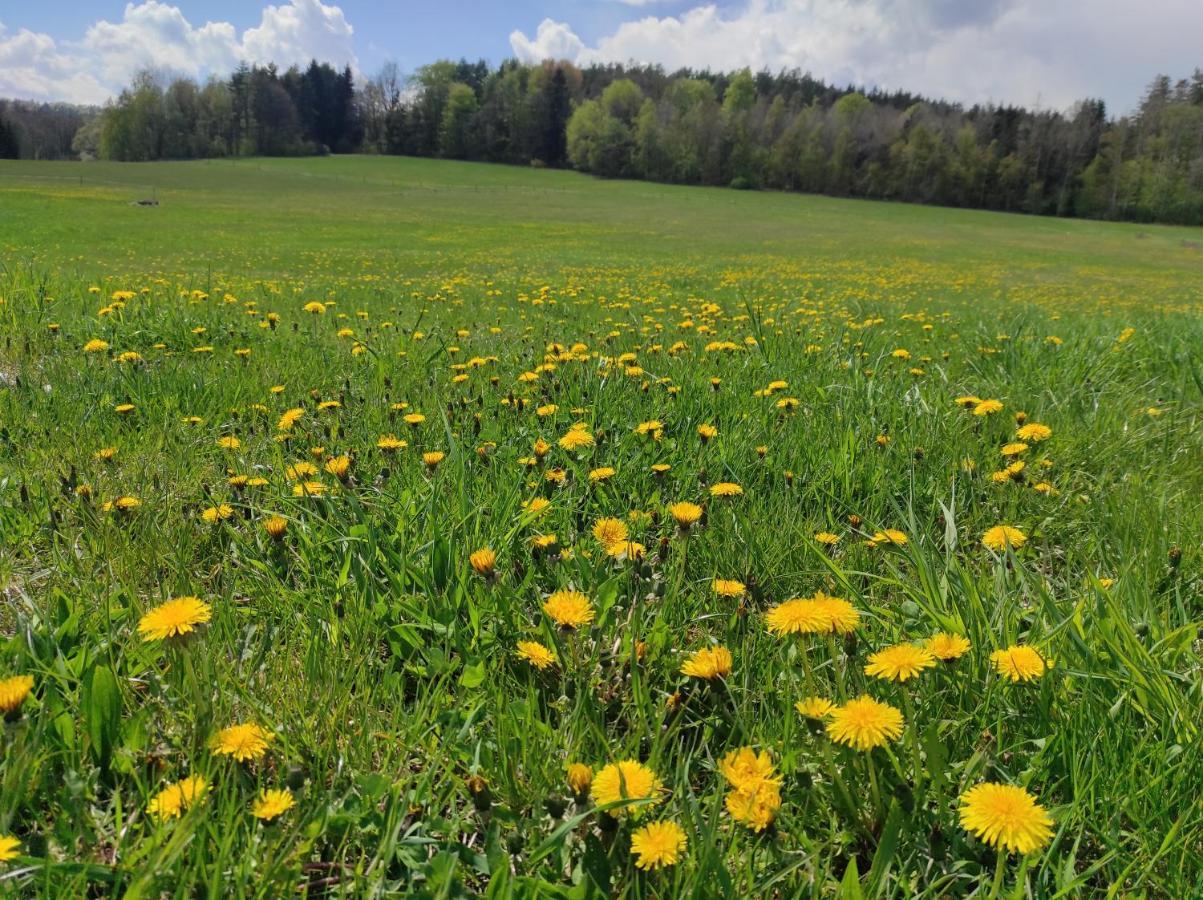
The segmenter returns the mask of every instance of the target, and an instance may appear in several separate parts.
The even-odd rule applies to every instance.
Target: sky
[[[316,58],[369,75],[391,60],[407,72],[438,58],[501,59],[642,62],[727,70],[797,68],[834,83],[907,90],[963,103],[998,102],[1064,110],[1083,97],[1102,97],[1113,115],[1130,112],[1155,74],[1185,77],[1203,64],[1203,0],[735,0],[721,3],[692,0],[550,0],[384,2],[367,0],[141,0],[51,0],[47,2],[0,0],[0,96],[100,104],[118,92],[137,69],[150,67],[200,78],[226,74],[240,61],[288,65]]]

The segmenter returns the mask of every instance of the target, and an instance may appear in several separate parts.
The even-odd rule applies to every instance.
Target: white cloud
[[[567,24],[556,22],[546,17],[539,25],[533,39],[528,38],[523,32],[516,30],[511,33],[510,42],[512,50],[519,59],[528,62],[539,62],[545,59],[579,59],[585,50],[585,44],[571,29]]]
[[[737,7],[707,3],[673,16],[649,16],[626,22],[591,43],[582,40],[569,24],[545,19],[532,40],[519,30],[510,35],[513,53],[526,60],[554,56],[582,63],[601,61],[660,63],[667,68],[797,68],[837,84],[851,83],[912,91],[967,102],[997,101],[1061,108],[1085,96],[1103,96],[1117,113],[1131,110],[1146,83],[1158,72],[1185,77],[1198,63],[1198,0],[1147,0],[1141,6],[1125,0],[767,0],[751,0]]]
[[[340,7],[315,0],[296,0],[263,9],[260,23],[240,35],[229,22],[207,22],[199,26],[192,25],[178,7],[156,0],[127,4],[120,22],[101,20],[93,23],[79,41],[56,41],[52,36],[23,29],[11,34],[0,22],[0,96],[97,104],[120,91],[136,70],[149,67],[198,77],[230,71],[241,59],[251,63],[303,64],[313,59],[357,67],[353,30]]]

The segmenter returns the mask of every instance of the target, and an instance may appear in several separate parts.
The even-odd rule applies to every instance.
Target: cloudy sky
[[[0,96],[99,103],[118,91],[135,69],[152,66],[195,76],[226,73],[240,60],[289,64],[316,58],[369,73],[391,59],[407,71],[439,57],[502,58],[637,61],[718,69],[799,68],[830,81],[900,88],[966,102],[993,101],[1061,108],[1084,96],[1102,96],[1114,113],[1130,111],[1150,78],[1161,71],[1178,78],[1203,65],[1203,0],[745,0],[707,3],[690,0],[515,0],[508,2],[340,0],[281,0],[265,6],[254,0],[29,1],[0,0]]]

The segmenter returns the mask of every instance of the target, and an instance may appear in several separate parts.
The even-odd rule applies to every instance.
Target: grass
[[[346,895],[489,896],[1191,896],[1200,893],[1201,547],[1203,231],[1068,221],[832,199],[595,181],[576,174],[414,160],[354,158],[138,165],[4,163],[0,169],[0,483],[1,677],[31,675],[29,696],[7,702],[0,773],[0,832],[21,842],[0,873],[3,890],[34,896]],[[1053,818],[1048,844],[1026,855],[1000,853],[960,827],[957,798],[982,781],[1024,786]],[[865,692],[903,712],[902,734],[870,752],[845,748],[793,707],[811,693],[839,703]],[[732,820],[722,758],[743,746],[767,753],[780,782],[780,806],[761,832]],[[666,788],[656,805],[602,809],[567,785],[566,765],[645,762]],[[765,624],[774,605],[821,591],[848,600],[861,616],[849,635],[777,637]],[[900,684],[864,674],[870,653],[944,631],[968,638],[970,651]],[[637,870],[629,840],[641,823],[675,820],[689,842],[676,866]],[[159,603],[195,595],[212,617],[185,639],[145,640],[138,622]],[[577,631],[558,629],[541,608],[548,593],[571,586],[587,595],[596,618]],[[1003,680],[990,655],[1015,644],[1035,648],[1054,663],[1029,683]],[[275,737],[245,763],[220,753],[212,738],[233,723],[256,723]],[[711,683],[679,674],[685,655],[714,644],[732,651],[731,674]],[[199,775],[206,793],[176,818],[150,812],[160,791]],[[611,555],[592,533],[599,518],[619,517],[642,548]],[[296,805],[268,823],[250,812],[262,790],[289,789]],[[1052,434],[1006,459],[1022,413]],[[989,527],[1016,526],[1028,540],[1000,554],[981,545]],[[705,506],[703,521],[683,532],[666,509],[682,499]],[[540,641],[558,661],[541,671],[515,654],[520,641]],[[980,416],[954,402],[967,394],[1002,401],[1000,412]],[[497,553],[493,578],[475,572],[468,555],[485,546]],[[579,422],[594,441],[572,451],[557,443]],[[741,596],[716,596],[715,578],[742,582]],[[741,497],[711,497],[718,482],[740,484]],[[271,514],[287,522],[279,540],[264,528]],[[377,442],[390,433],[408,445],[388,453]]]

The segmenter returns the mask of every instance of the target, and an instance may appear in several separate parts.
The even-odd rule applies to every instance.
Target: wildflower
[[[962,827],[991,846],[1012,853],[1026,854],[1042,848],[1051,841],[1053,821],[1044,808],[1037,803],[1035,797],[1020,787],[988,782],[974,786],[961,796],[959,816]]]
[[[83,347],[83,352],[87,354],[98,353],[102,353],[108,351],[110,347],[109,343],[100,339],[90,339]]]
[[[5,714],[10,714],[16,711],[22,705],[34,686],[34,679],[28,675],[16,675],[0,681],[0,710]]]
[[[427,420],[424,414],[414,412],[416,413],[410,413],[403,416],[403,421],[412,427],[416,427],[422,424]]]
[[[326,494],[327,490],[327,486],[321,482],[313,480],[306,480],[295,484],[293,488],[293,495],[297,497],[303,497],[307,496],[320,497]]]
[[[877,701],[865,694],[833,709],[826,727],[829,737],[837,742],[862,751],[867,751],[896,739],[901,735],[904,723],[902,713],[893,706]]]
[[[560,447],[567,451],[572,451],[594,445],[594,439],[591,433],[585,427],[573,427],[566,432],[558,441]]]
[[[227,450],[238,450],[241,446],[241,442],[237,437],[231,436],[223,436],[218,439],[216,443],[219,448]]]
[[[811,696],[795,703],[795,710],[805,718],[820,720],[828,717],[835,708],[835,704],[828,699],[815,696]]]
[[[770,609],[765,616],[769,631],[777,635],[842,632],[847,634],[859,623],[859,613],[846,601],[840,598],[830,597],[820,591],[811,598],[797,598],[786,601]]]
[[[984,417],[997,413],[1004,408],[1002,403],[995,399],[986,399],[976,404],[973,408],[973,416]]]
[[[667,510],[680,529],[687,529],[701,519],[703,511],[701,506],[687,501],[682,501],[668,505]]]
[[[637,868],[646,870],[675,865],[687,849],[687,839],[685,833],[677,823],[667,820],[647,824],[633,832],[631,836],[631,853],[637,857],[636,864]]]
[[[606,547],[616,543],[625,542],[629,536],[629,532],[625,523],[616,518],[605,517],[597,520],[593,525],[592,534],[599,544]]]
[[[308,461],[302,460],[286,467],[285,472],[285,477],[292,482],[316,475],[318,470],[314,464]]]
[[[871,655],[863,671],[868,675],[888,680],[904,682],[916,676],[926,669],[935,666],[936,660],[933,654],[927,649],[910,644],[904,643],[886,648]]]
[[[316,301],[311,301],[304,305],[303,310],[308,313],[315,315],[320,315],[325,313],[326,309],[325,305]]]
[[[945,661],[953,661],[964,655],[970,648],[970,641],[963,636],[941,632],[932,636],[926,643],[927,650],[936,658]]]
[[[535,497],[523,503],[523,507],[526,512],[536,515],[541,513],[551,506],[550,501],[541,497]]]
[[[254,802],[252,808],[252,816],[264,821],[271,821],[289,810],[296,804],[291,792],[286,789],[267,789]]]
[[[223,503],[215,506],[209,507],[202,511],[201,517],[206,523],[213,524],[229,518],[233,515],[233,508],[228,504]]]
[[[963,408],[971,408],[975,407],[982,402],[981,398],[973,395],[967,395],[956,398],[955,404]]]
[[[161,821],[179,817],[185,811],[198,803],[203,799],[208,787],[206,780],[200,776],[189,776],[165,788],[154,797],[148,805],[147,812]]]
[[[277,423],[277,430],[284,432],[291,431],[296,424],[305,414],[305,410],[299,407],[287,410],[283,413]]]
[[[136,409],[135,405],[131,403],[123,403],[115,406],[114,409],[117,414],[126,415],[133,413]]]
[[[409,442],[396,438],[394,435],[388,434],[379,438],[376,445],[382,452],[391,453],[406,448]]]
[[[422,459],[423,463],[432,471],[445,459],[445,453],[439,451],[423,452]]]
[[[283,538],[286,533],[288,526],[288,520],[279,515],[272,515],[263,521],[263,526],[268,535],[274,540],[279,540]]]
[[[839,536],[833,533],[821,531],[814,534],[814,538],[816,542],[828,547],[832,547],[840,541]]]
[[[909,540],[907,536],[904,532],[894,529],[887,529],[883,531],[877,531],[867,543],[871,547],[875,547],[883,544],[887,544],[901,547],[907,545]]]
[[[575,794],[584,796],[589,790],[593,781],[593,772],[589,766],[581,763],[571,763],[566,768],[566,781]]]
[[[697,433],[704,444],[718,435],[718,431],[715,426],[708,424],[703,424],[698,426]]]
[[[1013,645],[1007,648],[994,651],[991,655],[991,661],[997,673],[1015,683],[1032,681],[1042,676],[1053,664],[1052,660],[1044,658],[1035,648],[1022,645]]]
[[[662,801],[663,786],[653,770],[635,760],[626,760],[607,765],[597,772],[592,781],[591,794],[593,801],[600,806],[621,803],[626,804],[607,811],[612,816],[630,815],[634,819],[640,818],[649,807]]]
[[[713,582],[713,591],[717,596],[725,598],[737,598],[743,596],[746,591],[746,586],[743,582],[732,579],[722,579],[716,578]]]
[[[558,625],[564,628],[578,628],[593,621],[595,612],[588,597],[582,593],[574,590],[560,590],[551,594],[543,604],[543,610]]]
[[[1016,550],[1022,547],[1027,540],[1027,536],[1020,529],[1007,525],[998,525],[987,530],[982,537],[982,542],[985,547],[996,552],[1005,552],[1008,548]]]
[[[744,747],[727,753],[720,762],[719,769],[736,790],[754,791],[765,785],[779,781],[774,775],[774,766],[768,751],[762,751],[758,754],[750,747]]]
[[[1005,457],[1012,457],[1020,455],[1030,449],[1029,444],[1022,442],[1013,442],[1005,445],[1000,449],[1000,454]]]
[[[762,831],[771,824],[781,804],[780,789],[780,779],[776,777],[771,757],[767,751],[761,751],[758,755],[751,747],[743,747],[726,755],[720,762],[720,771],[733,787],[725,796],[725,805],[731,817],[757,833]]]
[[[739,496],[743,494],[743,488],[738,484],[726,482],[720,482],[711,486],[710,491],[711,496],[725,498]]]
[[[187,596],[167,601],[151,610],[141,617],[138,628],[145,642],[167,639],[191,633],[198,625],[209,622],[211,618],[211,607],[195,597]]]
[[[494,574],[496,562],[496,554],[491,548],[481,548],[471,553],[469,557],[469,561],[472,568],[478,575],[488,578]]]
[[[725,677],[730,674],[732,667],[732,654],[727,648],[719,646],[699,650],[690,655],[680,668],[681,675],[707,680],[712,680]]]
[[[326,472],[342,481],[346,481],[349,476],[351,467],[351,458],[347,455],[339,455],[327,459],[324,466]]]
[[[16,858],[19,854],[19,850],[21,845],[18,839],[9,835],[0,835],[0,862],[6,862]]]
[[[555,665],[557,661],[554,652],[541,643],[533,641],[521,641],[517,643],[516,656],[541,671],[545,670]]]
[[[637,560],[642,559],[646,552],[646,548],[642,543],[631,541],[619,541],[608,545],[604,548],[607,555],[612,558],[620,560]]]
[[[269,744],[275,736],[254,723],[243,723],[233,725],[219,731],[211,738],[209,746],[215,754],[232,756],[239,763],[258,759],[266,753]]]
[[[1019,439],[1024,441],[1039,442],[1048,439],[1052,434],[1052,429],[1045,425],[1038,423],[1026,423],[1016,431],[1016,435]]]

